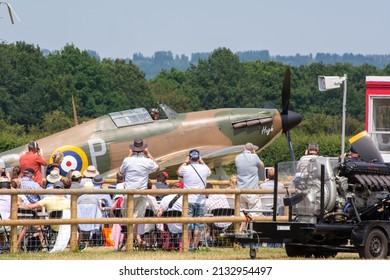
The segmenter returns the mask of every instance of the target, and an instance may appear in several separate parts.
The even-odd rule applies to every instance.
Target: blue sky
[[[51,0],[6,0],[13,8],[20,19],[11,25],[5,5],[0,6],[0,40],[10,43],[24,41],[48,50],[60,50],[67,44],[73,44],[81,50],[88,49],[97,51],[101,58],[131,58],[133,54],[139,52],[146,56],[151,56],[156,51],[171,51],[175,54],[185,54],[189,56],[194,52],[210,52],[219,47],[226,47],[233,51],[260,50],[269,50],[271,55],[315,54],[321,52],[341,54],[345,53],[376,54],[390,54],[390,1],[386,0],[365,1],[361,0],[329,0],[325,1],[301,0],[243,0],[239,1],[227,0],[196,0],[192,1],[182,0],[115,0],[109,1],[93,0],[69,0],[65,1]]]

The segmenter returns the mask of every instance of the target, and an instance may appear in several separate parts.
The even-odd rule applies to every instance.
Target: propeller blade
[[[291,89],[291,72],[290,68],[287,68],[285,72],[283,84],[282,93],[282,113],[283,115],[287,115],[288,113],[290,101]]]

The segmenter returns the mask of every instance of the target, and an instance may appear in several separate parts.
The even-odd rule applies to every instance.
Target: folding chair
[[[64,225],[60,225],[58,231],[54,232],[52,236],[51,237],[53,241],[51,246],[48,249],[49,253],[60,252],[64,251],[68,245],[70,239],[71,231],[71,225],[69,224],[62,224]],[[70,210],[63,210],[61,211],[54,211],[50,213],[50,218],[54,219],[54,218],[58,219],[60,216],[62,220],[66,219],[70,219],[71,214]]]
[[[10,248],[10,240],[9,229],[8,231],[7,226],[2,226],[3,232],[0,232],[0,235],[4,235],[4,241],[3,239],[4,245],[5,246],[1,246],[0,249],[0,254],[4,252],[9,252]],[[3,220],[1,213],[0,214],[0,220]]]
[[[47,251],[51,251],[56,243],[59,231],[59,227],[57,231],[55,228],[54,230],[52,226],[46,226],[44,232],[45,232],[44,237],[44,239],[46,243],[46,247]],[[62,219],[63,215],[63,211],[62,210],[60,211],[54,211],[50,212],[49,217],[49,219]]]
[[[95,246],[103,245],[102,232],[101,233],[102,224],[79,224],[78,228],[79,230],[79,243],[80,248],[84,249],[87,245],[97,245]],[[78,204],[77,209],[77,214],[78,218],[102,218],[102,212],[96,204]],[[101,238],[101,240],[97,240]]]
[[[37,220],[37,226],[24,226],[21,233],[19,238],[23,238],[21,243],[22,249],[26,252],[36,252],[42,250],[42,240],[45,236],[44,227],[38,223],[39,218],[38,214],[34,210],[30,209],[18,209],[18,219],[28,219],[28,220],[32,219]]]
[[[141,234],[142,241],[143,239],[146,243],[144,250],[156,250],[157,248],[157,231],[156,224],[139,224],[138,227],[138,232],[143,232],[142,236]],[[155,213],[150,209],[146,209],[144,218],[145,217],[146,218],[155,216]]]
[[[218,238],[219,234],[229,231],[233,230],[233,223],[231,222],[216,222],[210,224],[210,234],[212,238],[213,244],[214,246],[218,246],[221,242],[220,238]],[[211,210],[212,217],[225,216],[234,216],[235,212],[233,208],[218,208]]]

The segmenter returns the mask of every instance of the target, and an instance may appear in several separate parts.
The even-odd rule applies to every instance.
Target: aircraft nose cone
[[[288,114],[281,114],[283,132],[289,131],[290,130],[300,124],[302,120],[302,116],[298,113],[292,111],[288,111]]]

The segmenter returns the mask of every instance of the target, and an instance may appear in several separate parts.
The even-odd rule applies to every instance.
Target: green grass
[[[45,252],[30,253],[0,254],[0,260],[244,260],[249,259],[249,248],[202,248],[198,251],[192,252],[165,252],[160,250],[156,251],[139,251],[127,252],[123,251],[119,252],[114,252],[112,247],[89,247],[84,251],[75,253],[68,251],[57,253],[49,254]],[[276,248],[268,248],[264,247],[256,249],[256,259],[277,260],[281,260],[298,259],[296,258],[288,258],[284,249]],[[359,259],[358,253],[340,253],[333,259],[344,259],[348,260]]]

